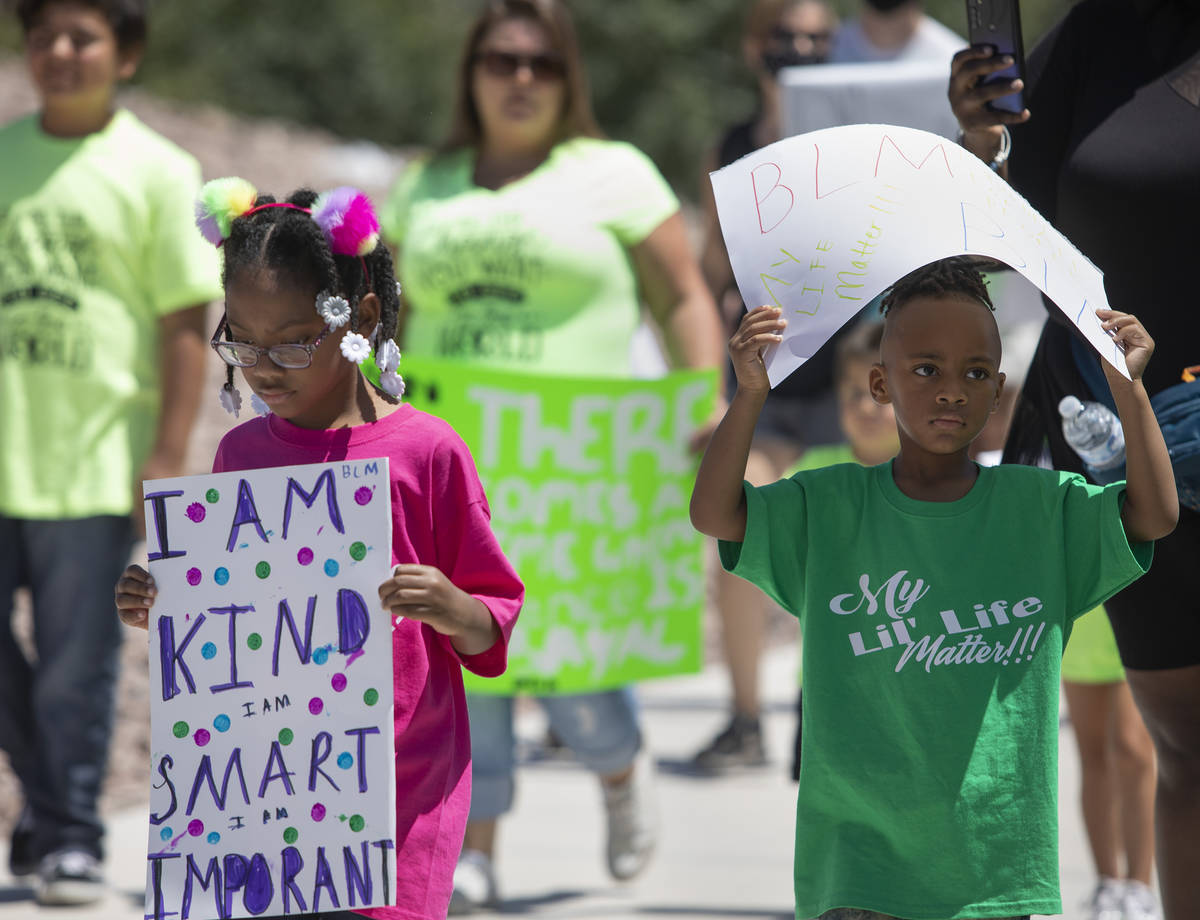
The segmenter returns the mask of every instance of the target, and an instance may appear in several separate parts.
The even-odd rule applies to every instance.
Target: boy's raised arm
[[[1155,540],[1166,536],[1175,528],[1179,513],[1178,497],[1169,454],[1142,381],[1142,374],[1154,349],[1154,342],[1135,316],[1111,310],[1096,310],[1104,329],[1124,346],[1126,363],[1132,379],[1127,379],[1106,362],[1102,363],[1123,427],[1126,446],[1126,495],[1121,514],[1126,537],[1132,542]]]
[[[702,533],[724,540],[739,542],[745,538],[746,506],[743,481],[755,425],[770,388],[762,353],[766,347],[783,341],[780,333],[786,324],[778,307],[759,306],[746,314],[729,344],[730,355],[737,380],[737,389],[725,415],[715,431],[702,458],[690,505],[690,515],[693,526]]]

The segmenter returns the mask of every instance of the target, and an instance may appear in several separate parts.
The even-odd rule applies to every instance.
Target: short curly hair
[[[926,264],[899,279],[884,292],[880,309],[881,314],[886,317],[894,310],[916,296],[941,297],[954,294],[960,294],[979,301],[994,313],[995,309],[987,290],[987,284],[979,268],[980,260],[970,256],[954,256]]]
[[[145,46],[148,29],[148,0],[80,0],[82,5],[99,11],[107,20],[114,33],[119,48],[123,51]],[[17,16],[24,33],[29,34],[46,8],[57,0],[18,0],[15,6]]]

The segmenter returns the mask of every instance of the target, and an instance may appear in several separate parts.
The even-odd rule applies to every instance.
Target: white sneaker
[[[36,901],[42,905],[67,906],[85,905],[101,900],[106,892],[99,862],[91,853],[76,849],[69,849],[51,853],[44,857],[39,867],[39,878],[36,894]]]
[[[1142,882],[1134,880],[1126,880],[1122,900],[1123,920],[1162,920],[1162,916],[1153,890]]]
[[[1123,909],[1122,904],[1124,893],[1123,883],[1119,880],[1106,877],[1101,877],[1089,899],[1083,905],[1087,920],[1123,920]]]
[[[485,853],[475,850],[464,850],[459,857],[453,876],[453,891],[448,911],[449,915],[459,915],[468,914],[478,909],[495,905],[498,901],[497,887],[493,867],[490,859]]]
[[[648,864],[653,853],[657,838],[657,815],[653,789],[655,768],[648,751],[643,747],[635,757],[630,778],[618,785],[601,784],[607,813],[608,836],[607,843],[607,861],[610,874],[618,880],[628,880],[640,873]]]

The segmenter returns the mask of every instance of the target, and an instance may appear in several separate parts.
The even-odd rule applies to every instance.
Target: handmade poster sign
[[[145,482],[149,567],[159,589],[150,618],[151,792],[145,915],[153,920],[224,918],[326,911],[394,903],[394,802],[391,622],[376,593],[391,570],[391,529],[388,461],[380,459],[166,479]]]
[[[697,671],[701,664],[701,617],[704,595],[703,539],[691,526],[687,511],[698,459],[687,450],[689,436],[711,414],[716,382],[714,372],[678,372],[656,381],[533,376],[405,356],[406,400],[447,420],[469,445],[490,504],[494,532],[527,588],[519,626],[513,633],[506,674],[493,680],[463,674],[469,690],[482,693],[570,693],[615,687],[646,678]]]
[[[952,141],[926,131],[887,125],[858,124],[822,130],[783,139],[711,174],[721,228],[744,302],[749,305],[773,304],[782,308],[789,323],[783,342],[764,356],[773,386],[811,357],[827,339],[894,281],[921,265],[952,255],[977,254],[1004,262],[1035,284],[1067,315],[1105,359],[1128,377],[1122,351],[1102,329],[1094,311],[1108,306],[1101,272],[987,165]]]

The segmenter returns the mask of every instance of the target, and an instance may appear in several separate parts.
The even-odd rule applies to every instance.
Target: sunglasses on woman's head
[[[499,78],[513,77],[521,67],[527,67],[535,81],[547,82],[560,79],[565,75],[565,66],[561,58],[548,54],[524,55],[493,50],[477,52],[473,57],[474,62],[480,64],[489,75]]]
[[[226,364],[236,367],[247,368],[255,366],[261,355],[266,354],[274,364],[283,369],[303,369],[310,366],[313,354],[322,341],[332,330],[327,323],[314,340],[307,344],[280,344],[264,348],[250,343],[221,340],[221,336],[228,328],[227,316],[223,316],[210,342],[211,346]]]

